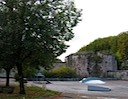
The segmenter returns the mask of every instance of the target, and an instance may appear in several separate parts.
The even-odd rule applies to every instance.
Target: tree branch
[[[32,54],[31,50],[22,60],[22,62],[27,58],[31,56]]]

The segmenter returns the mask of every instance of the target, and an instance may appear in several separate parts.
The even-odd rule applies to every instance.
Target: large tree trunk
[[[22,94],[25,94],[24,84],[23,75],[22,68],[22,64],[21,63],[17,63],[16,65],[17,67],[19,78],[19,82],[20,92],[18,93]]]
[[[6,86],[9,86],[9,78],[10,70],[6,70]]]

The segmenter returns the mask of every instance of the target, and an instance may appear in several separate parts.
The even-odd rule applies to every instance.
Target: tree
[[[124,70],[128,69],[128,63],[127,65],[128,61],[127,63],[128,59],[128,32],[124,32],[118,35],[118,50],[116,54],[118,56],[118,60],[119,59],[121,64],[119,65],[121,65],[120,69],[126,69]]]
[[[99,52],[99,51],[102,52],[116,53],[117,51],[117,37],[115,36],[109,36],[111,37],[99,38],[97,39],[92,42],[86,46],[82,47],[78,52],[88,51]]]
[[[48,64],[53,62],[55,58],[56,57],[62,54],[67,49],[68,45],[65,44],[65,41],[68,41],[73,38],[74,35],[72,31],[73,27],[76,26],[79,21],[80,21],[81,11],[76,8],[75,9],[74,2],[71,0],[38,0],[40,1],[32,0],[2,0],[0,4],[0,48],[1,46],[0,53],[2,55],[6,55],[4,59],[4,63],[6,60],[6,56],[10,56],[7,58],[9,58],[6,64],[9,66],[6,66],[10,68],[10,66],[8,65],[9,61],[10,63],[17,67],[19,77],[20,89],[20,94],[25,94],[25,92],[23,80],[23,76],[22,67],[24,63],[27,59],[27,62],[32,64],[33,63],[37,65],[35,66],[45,66],[47,69]],[[10,60],[12,60],[13,59],[12,63]]]
[[[122,61],[124,61],[128,60],[128,49],[127,51],[128,47],[128,32],[125,32],[118,35],[118,50],[119,56]]]
[[[1,67],[6,71],[6,86],[9,86],[9,75],[11,70],[14,66],[13,58],[7,55],[8,57],[1,55],[0,58],[1,62],[0,63]],[[6,58],[6,59],[5,60],[5,58]]]

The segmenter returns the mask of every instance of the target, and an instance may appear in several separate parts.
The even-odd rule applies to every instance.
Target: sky
[[[82,9],[82,20],[73,30],[75,37],[66,44],[70,45],[70,46],[65,53],[64,52],[61,56],[57,57],[63,61],[65,60],[65,57],[73,53],[75,53],[82,47],[87,45],[91,42],[98,38],[108,37],[109,36],[113,36],[117,35],[122,32],[128,31],[128,0],[74,0],[75,4],[78,9]]]

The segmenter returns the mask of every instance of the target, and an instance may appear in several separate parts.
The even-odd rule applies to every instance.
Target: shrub
[[[77,75],[74,69],[71,68],[66,66],[62,66],[60,67],[57,69],[56,69],[49,71],[45,71],[44,73],[46,77],[51,78],[72,78],[77,77]]]
[[[43,72],[46,78],[56,78],[55,73],[54,75],[53,71],[49,70],[50,71],[46,70]]]

